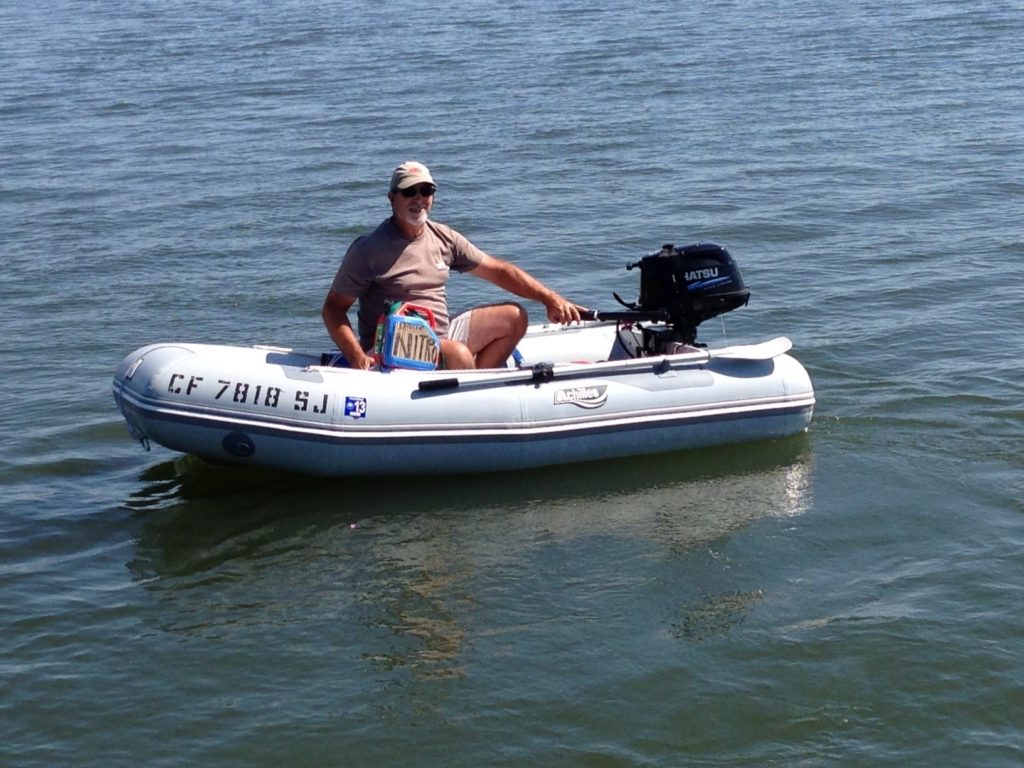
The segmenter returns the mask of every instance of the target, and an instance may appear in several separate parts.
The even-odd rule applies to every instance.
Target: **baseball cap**
[[[403,189],[419,183],[428,183],[437,186],[432,177],[429,170],[424,164],[414,161],[406,161],[395,168],[391,178],[390,189],[392,191]]]

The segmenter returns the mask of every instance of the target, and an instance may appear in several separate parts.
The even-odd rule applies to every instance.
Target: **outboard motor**
[[[711,243],[699,243],[678,248],[670,244],[627,268],[641,267],[641,288],[638,308],[644,312],[664,311],[683,343],[694,344],[697,327],[703,321],[748,304],[749,294],[735,261],[723,246]]]
[[[629,304],[616,295],[616,299],[631,312],[599,313],[601,318],[624,321],[641,320],[661,320],[665,325],[643,327],[643,346],[645,354],[661,354],[679,345],[695,345],[698,325],[702,322],[748,304],[749,294],[735,261],[723,246],[712,243],[699,243],[678,247],[670,244],[626,267],[630,270],[640,267],[641,283],[639,301]]]

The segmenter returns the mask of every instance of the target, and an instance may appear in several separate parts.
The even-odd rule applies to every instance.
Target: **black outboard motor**
[[[703,321],[748,304],[749,294],[735,261],[723,246],[712,243],[699,243],[678,247],[670,244],[630,265],[626,269],[641,268],[641,285],[639,302],[627,303],[616,295],[616,299],[632,311],[623,313],[599,313],[604,319],[632,320],[661,320],[665,326],[644,328],[644,351],[648,354],[662,354],[670,343],[695,344],[698,325]]]

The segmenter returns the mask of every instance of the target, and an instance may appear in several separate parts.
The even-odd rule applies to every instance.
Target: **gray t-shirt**
[[[467,272],[481,264],[486,255],[463,236],[448,226],[428,220],[423,233],[414,239],[410,239],[389,217],[372,232],[357,239],[351,244],[332,283],[332,288],[340,294],[358,300],[358,326],[361,346],[366,350],[372,344],[378,319],[392,303],[398,301],[409,302],[429,308],[436,316],[438,333],[443,336],[447,331],[449,322],[445,287],[450,271]]]

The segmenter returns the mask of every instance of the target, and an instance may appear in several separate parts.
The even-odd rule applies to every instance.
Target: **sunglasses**
[[[418,185],[408,187],[400,190],[403,197],[411,198],[418,193],[423,197],[430,197],[435,193],[436,189],[434,185],[427,183],[423,183]]]

